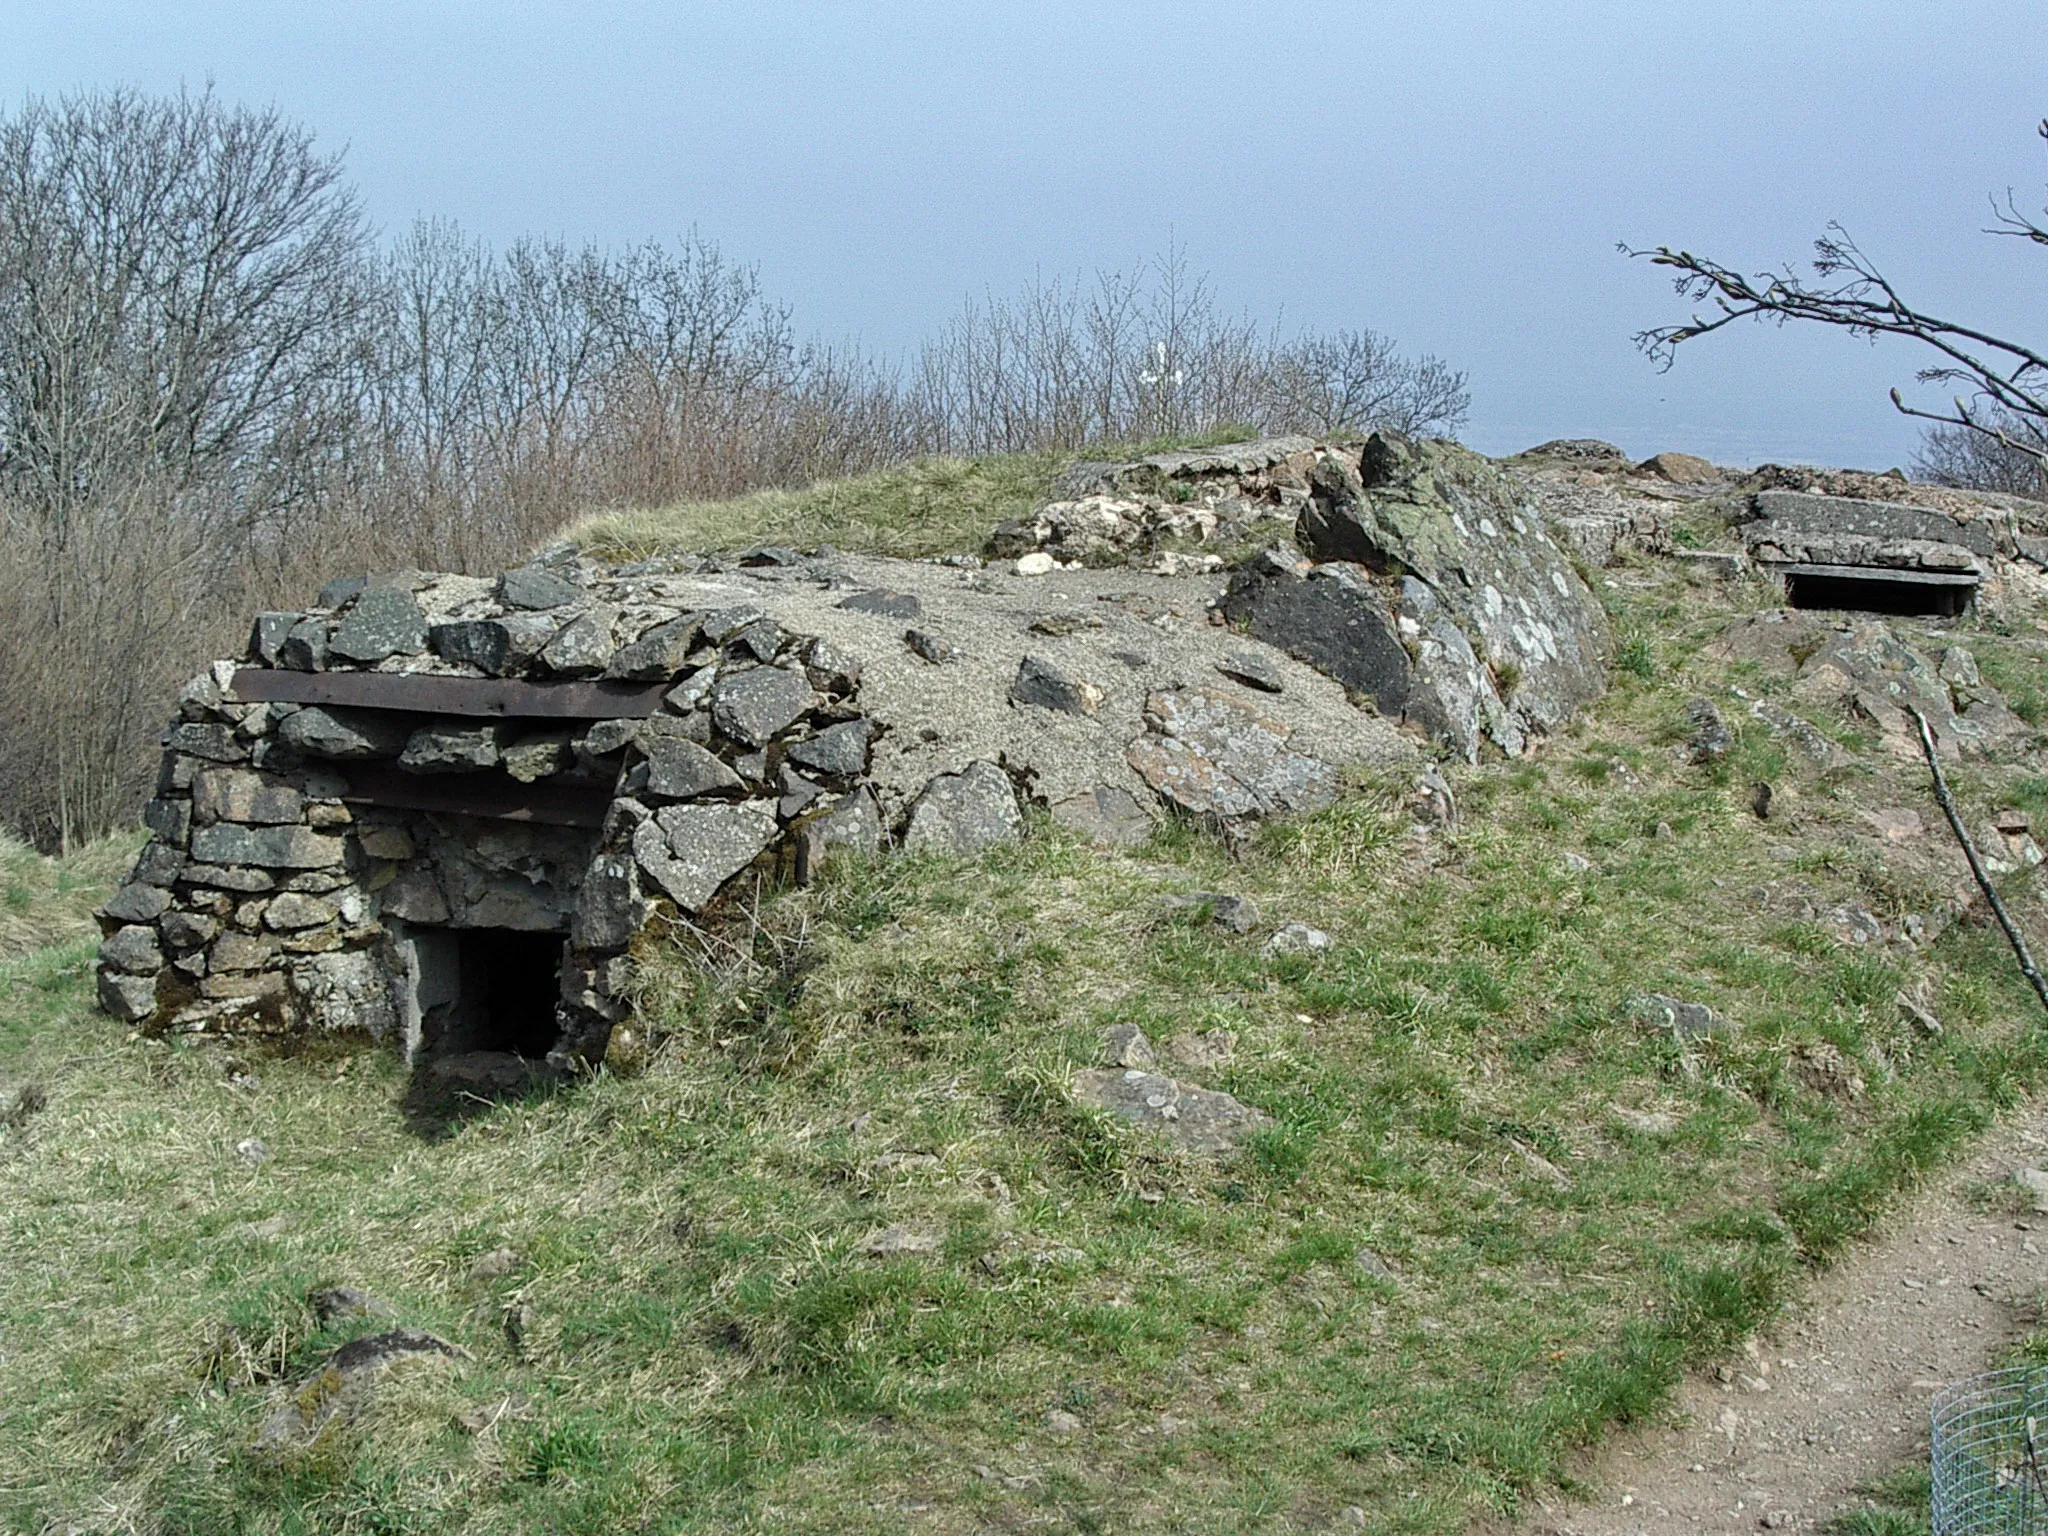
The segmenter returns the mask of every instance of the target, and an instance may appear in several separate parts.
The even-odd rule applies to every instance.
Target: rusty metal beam
[[[609,788],[598,784],[522,783],[497,774],[414,775],[387,763],[337,765],[349,784],[341,799],[356,804],[548,825],[594,828],[601,826],[612,796]]]
[[[314,673],[282,669],[242,668],[234,676],[230,698],[235,702],[293,702],[429,714],[497,718],[597,719],[649,717],[658,711],[669,683],[626,683],[607,681],[570,681],[544,683],[420,674],[339,671]]]

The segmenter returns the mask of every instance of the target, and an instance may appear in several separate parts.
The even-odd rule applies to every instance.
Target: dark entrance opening
[[[553,932],[487,928],[465,929],[414,929],[411,938],[422,1047],[429,1056],[439,1058],[478,1052],[507,1053],[534,1061],[544,1057],[557,1039],[563,935]]]
[[[1785,575],[1788,606],[1803,609],[1846,610],[1892,615],[1955,616],[1963,613],[1976,592],[1976,577],[1931,579],[1925,575],[1870,568],[1869,574],[1847,574],[1838,568],[1827,573],[1790,571]]]

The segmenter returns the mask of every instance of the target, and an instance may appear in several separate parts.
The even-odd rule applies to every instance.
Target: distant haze
[[[1554,436],[1605,436],[1639,455],[1674,447],[1738,464],[1772,458],[1882,468],[1907,461],[1919,434],[1885,399],[1926,360],[1907,347],[1754,327],[1693,344],[1662,376],[1630,346],[1631,333],[1685,314],[1659,273],[1615,254],[1615,243],[1682,245],[1746,267],[1802,259],[1826,219],[1840,219],[1921,307],[2048,344],[2048,253],[1981,234],[1991,193],[2048,202],[2048,151],[2032,130],[2048,107],[2048,7],[2036,0],[1719,3],[1682,7],[1569,0],[1414,4],[708,4],[412,3],[183,5],[9,0],[0,98],[121,84],[165,91],[212,80],[225,99],[275,104],[341,146],[373,217],[392,230],[421,213],[449,215],[494,242],[532,231],[618,244],[695,229],[759,269],[802,329],[895,355],[915,346],[971,293],[1011,291],[1034,274],[1132,265],[1178,241],[1227,305],[1313,327],[1369,326],[1470,371],[1473,446],[1502,454]]]

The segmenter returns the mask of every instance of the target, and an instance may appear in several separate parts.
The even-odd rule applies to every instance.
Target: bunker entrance
[[[1824,570],[1787,570],[1784,575],[1788,605],[1799,609],[1844,610],[1907,616],[1956,616],[1963,613],[1976,592],[1977,578],[1892,571],[1879,568],[1835,568]]]
[[[499,928],[413,928],[403,943],[408,955],[407,1045],[415,1056],[439,1058],[482,1052],[504,1053],[535,1061],[544,1058],[559,1036],[557,1001],[560,996],[563,937],[558,933]]]

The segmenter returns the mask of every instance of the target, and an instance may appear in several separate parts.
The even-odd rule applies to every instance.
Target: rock
[[[1052,1409],[1046,1414],[1043,1423],[1047,1433],[1064,1436],[1079,1433],[1083,1427],[1082,1422],[1075,1414],[1059,1409]]]
[[[1093,715],[1097,713],[1105,697],[1100,689],[1085,681],[1070,678],[1049,661],[1041,657],[1027,655],[1022,658],[1009,695],[1013,703],[1043,707],[1070,714]]]
[[[837,606],[848,611],[898,619],[912,619],[920,617],[923,612],[921,601],[913,594],[883,590],[869,590],[855,593],[841,601]]]
[[[1383,431],[1368,438],[1354,471],[1348,459],[1330,453],[1319,464],[1296,534],[1316,561],[1353,563],[1353,578],[1337,587],[1301,592],[1288,583],[1337,580],[1318,571],[1303,577],[1285,558],[1255,560],[1239,571],[1221,606],[1227,618],[1249,620],[1251,631],[1377,699],[1382,712],[1410,718],[1433,733],[1457,735],[1460,719],[1468,719],[1512,756],[1521,752],[1528,731],[1554,731],[1604,688],[1605,615],[1510,477],[1475,454],[1447,442],[1416,442]],[[1403,638],[1418,642],[1413,672],[1404,667]],[[1476,748],[1456,742],[1469,759]]]
[[[248,893],[267,891],[275,887],[276,881],[274,877],[260,870],[236,868],[205,864],[188,864],[177,877],[193,885]]]
[[[229,727],[216,723],[184,723],[170,730],[165,745],[173,752],[214,762],[235,762],[245,760],[248,755],[247,747],[237,740]]]
[[[777,804],[777,814],[783,821],[793,820],[825,793],[821,786],[797,773],[785,763],[779,774],[780,797]]]
[[[812,642],[804,654],[805,674],[812,686],[821,693],[839,697],[847,696],[859,686],[862,668],[859,659],[820,639]]]
[[[1106,1058],[1109,1065],[1122,1068],[1150,1069],[1157,1064],[1155,1049],[1138,1025],[1125,1023],[1112,1026],[1105,1032],[1104,1041]]]
[[[352,760],[395,757],[404,749],[410,732],[405,718],[378,711],[331,706],[306,706],[287,717],[278,728],[278,741],[298,752],[331,759]]]
[[[396,1314],[392,1307],[368,1292],[349,1286],[337,1286],[315,1290],[307,1295],[307,1302],[320,1328],[328,1328],[339,1322],[374,1317],[390,1317]]]
[[[315,600],[319,608],[338,609],[359,594],[369,585],[369,579],[365,576],[340,577],[321,586]]]
[[[767,618],[745,626],[726,641],[727,649],[735,653],[743,649],[758,662],[772,661],[780,653],[787,636],[780,626]]]
[[[97,1001],[102,1009],[123,1022],[136,1023],[149,1018],[156,1010],[156,975],[130,975],[103,969],[96,980]]]
[[[700,745],[680,737],[665,737],[647,742],[644,789],[649,796],[681,800],[709,793],[740,790],[744,787],[740,778],[720,759]]]
[[[1238,935],[1248,933],[1259,924],[1260,917],[1259,911],[1254,903],[1242,897],[1228,894],[1202,893],[1210,907],[1211,921]]]
[[[2014,1173],[2013,1182],[2030,1195],[2032,1209],[2039,1214],[2048,1214],[2048,1172],[2038,1168],[2022,1168]]]
[[[524,1266],[525,1260],[518,1252],[509,1247],[502,1246],[476,1259],[465,1275],[465,1283],[472,1285],[484,1283],[512,1275]]]
[[[482,772],[497,766],[500,760],[500,727],[496,725],[469,725],[448,721],[437,721],[412,732],[399,756],[399,766],[409,772],[427,774]]]
[[[1276,549],[1253,556],[1234,574],[1217,610],[1251,635],[1320,670],[1354,692],[1371,697],[1381,712],[1399,720],[1404,715],[1413,685],[1413,663],[1395,623],[1390,598],[1374,584],[1369,573],[1353,565],[1333,564],[1308,569]]]
[[[358,950],[310,955],[293,963],[291,983],[298,1020],[309,1028],[344,1034],[366,1034],[377,1040],[391,1035],[397,1027],[390,986],[381,966],[370,952]]]
[[[967,855],[1001,843],[1017,841],[1023,822],[1011,782],[1001,769],[987,762],[974,762],[958,773],[940,774],[931,779],[912,803],[901,845],[908,852],[928,851]]]
[[[199,863],[227,866],[254,866],[261,869],[317,869],[341,864],[344,850],[341,838],[323,835],[303,826],[248,827],[224,823],[195,829],[192,839],[192,857]]]
[[[1041,551],[1033,551],[1022,556],[1015,561],[1014,568],[1015,574],[1024,577],[1037,577],[1047,575],[1056,568],[1056,562],[1051,554]]]
[[[944,1234],[934,1228],[905,1224],[896,1224],[874,1231],[861,1241],[860,1250],[865,1256],[879,1258],[915,1257],[936,1254],[943,1246]]]
[[[602,674],[611,663],[615,652],[614,631],[619,618],[619,609],[609,606],[596,606],[582,613],[563,626],[539,653],[539,660],[550,672],[562,677],[593,677]]]
[[[883,828],[880,811],[870,790],[865,785],[803,823],[799,831],[796,850],[796,878],[803,884],[816,877],[830,859],[843,851],[863,858],[879,852],[883,843]]]
[[[1077,1102],[1103,1111],[1128,1124],[1160,1132],[1186,1150],[1200,1154],[1232,1151],[1254,1132],[1271,1122],[1267,1116],[1224,1093],[1196,1088],[1158,1074],[1134,1068],[1117,1069],[1082,1069],[1073,1078],[1073,1096]]]
[[[422,1363],[469,1359],[468,1352],[433,1335],[402,1328],[353,1340],[332,1353],[313,1375],[278,1392],[277,1399],[254,1438],[255,1451],[274,1454],[312,1446],[330,1425],[359,1416],[368,1406],[377,1381],[395,1369]]]
[[[104,917],[127,923],[149,923],[161,916],[170,906],[171,898],[168,892],[158,886],[140,882],[131,882],[120,887],[115,894],[100,910]]]
[[[192,787],[194,816],[202,825],[223,821],[260,824],[290,824],[304,820],[306,800],[299,790],[273,776],[244,769],[206,769],[195,776]]]
[[[712,719],[719,730],[733,740],[750,747],[761,748],[820,703],[804,673],[782,667],[758,666],[722,674],[712,690]]]
[[[803,558],[797,550],[782,546],[760,546],[741,552],[735,559],[735,564],[742,568],[789,567],[801,564]]]
[[[288,892],[273,898],[264,914],[264,926],[274,931],[293,931],[322,925],[337,920],[337,910],[329,901],[310,895]]]
[[[1309,925],[1297,921],[1287,923],[1270,938],[1264,947],[1264,953],[1270,956],[1305,955],[1320,953],[1329,949],[1333,942],[1328,934]]]
[[[536,614],[519,613],[496,619],[464,621],[433,625],[429,632],[429,648],[450,663],[474,667],[490,678],[513,675],[544,650],[562,627],[555,619]]]
[[[1647,994],[1631,998],[1624,1006],[1624,1013],[1645,1030],[1668,1034],[1682,1044],[1691,1044],[1715,1035],[1733,1032],[1729,1022],[1707,1005],[1685,1001],[1661,994]]]
[[[247,657],[269,667],[278,667],[281,647],[292,628],[301,621],[302,615],[295,612],[263,612],[256,615],[245,651]]]
[[[645,924],[649,908],[639,877],[639,868],[635,858],[621,849],[597,853],[587,868],[579,893],[578,904],[571,928],[571,943],[579,948],[616,949],[625,947]]]
[[[1571,850],[1566,850],[1561,857],[1568,872],[1575,875],[1591,873],[1595,868],[1594,862],[1584,855]]]
[[[618,652],[603,673],[608,678],[637,681],[655,681],[669,678],[680,670],[700,631],[700,620],[694,616],[687,616],[655,626]]]
[[[1618,467],[1626,462],[1626,453],[1616,445],[1595,439],[1563,439],[1548,441],[1524,452],[1519,458],[1552,458],[1599,468]]]
[[[160,931],[165,942],[175,949],[183,950],[201,947],[211,942],[219,931],[218,920],[203,914],[183,912],[174,912],[166,915],[160,925]]]
[[[329,654],[367,665],[397,654],[415,655],[426,648],[427,628],[421,608],[412,593],[393,587],[370,587],[362,592],[328,641]]]
[[[1057,613],[1037,617],[1028,627],[1031,632],[1055,638],[1061,638],[1084,632],[1101,630],[1105,627],[1103,619],[1088,614],[1068,613]]]
[[[251,1137],[238,1142],[235,1147],[235,1153],[241,1160],[254,1166],[258,1166],[270,1160],[272,1155],[263,1141],[259,1138]]]
[[[382,860],[401,861],[413,858],[417,848],[410,834],[403,827],[368,825],[358,828],[357,835],[359,845],[367,857]]]
[[[1054,821],[1083,835],[1093,842],[1108,846],[1133,846],[1144,841],[1154,829],[1154,819],[1127,790],[1107,785],[1097,785],[1090,791],[1060,800],[1049,808]]]
[[[790,760],[808,769],[834,777],[853,779],[867,770],[873,725],[868,719],[856,719],[831,726],[802,741],[789,744],[786,751]]]
[[[308,618],[292,626],[278,647],[276,665],[282,668],[303,671],[318,671],[324,669],[327,660],[330,625],[324,620]]]
[[[1183,690],[1151,694],[1144,713],[1149,732],[1133,742],[1125,754],[1131,767],[1162,796],[1189,813],[1223,819],[1319,809],[1335,799],[1338,777],[1328,765],[1289,748],[1290,728],[1204,692]]]
[[[1766,489],[1753,496],[1753,518],[1740,527],[1745,541],[1760,560],[1943,569],[1977,569],[1976,561],[1995,557],[1998,547],[1990,519],[1964,521],[1934,508],[1894,502]]]
[[[1263,692],[1277,694],[1283,691],[1284,682],[1278,668],[1268,659],[1251,652],[1233,652],[1215,666],[1226,677]]]
[[[496,585],[496,595],[507,607],[524,610],[544,610],[558,608],[580,601],[584,595],[581,587],[545,567],[528,566],[503,572]]]
[[[731,805],[685,804],[664,808],[638,827],[633,836],[633,853],[643,870],[687,913],[700,912],[729,878],[748,865],[764,851],[779,831],[774,811],[757,801]]]
[[[507,774],[517,782],[530,783],[563,772],[572,766],[575,760],[571,737],[564,732],[525,737],[501,750],[501,764]]]
[[[966,654],[962,648],[941,637],[920,629],[905,630],[904,640],[907,647],[921,659],[934,664],[944,664],[962,659]]]
[[[209,957],[209,969],[215,973],[256,970],[265,967],[276,957],[276,944],[263,938],[235,931],[229,931],[219,935],[213,944]]]
[[[1714,763],[1725,757],[1735,744],[1733,735],[1713,700],[1697,695],[1687,703],[1685,712],[1688,731],[1687,752],[1692,763],[1704,765]]]
[[[1711,462],[1694,455],[1667,451],[1655,455],[1636,465],[1633,473],[1654,476],[1676,484],[1699,484],[1720,478],[1719,472]]]

